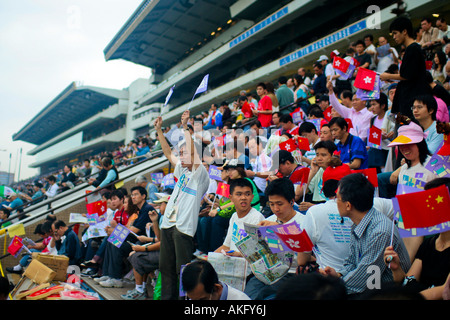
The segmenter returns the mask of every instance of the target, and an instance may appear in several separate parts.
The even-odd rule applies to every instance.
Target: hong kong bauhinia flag
[[[426,228],[438,225],[442,223],[446,223],[450,221],[450,197],[448,188],[444,185],[424,191],[397,195],[396,197],[405,229],[420,228]]]
[[[382,130],[376,127],[377,126],[372,126],[369,131],[368,142],[368,146],[371,147],[378,149],[381,149],[382,134]]]
[[[335,69],[336,73],[340,75],[343,80],[346,80],[352,77],[353,73],[355,69],[355,66],[351,64],[347,61],[344,59],[337,56],[335,56],[333,60],[333,68]]]
[[[105,201],[97,201],[95,202],[86,204],[87,212],[89,214],[97,214],[99,217],[106,213],[107,209],[107,202]]]
[[[285,150],[289,152],[292,152],[297,149],[297,145],[296,141],[292,138],[289,139],[279,144],[279,147],[281,150]]]
[[[359,68],[354,82],[354,86],[357,88],[368,91],[373,91],[374,89],[376,78],[376,72],[368,69],[363,68]]]
[[[279,233],[275,231],[275,233],[285,244],[288,248],[295,252],[308,252],[312,251],[313,247],[313,244],[308,235],[305,229],[299,233],[293,234],[287,233],[285,234]]]

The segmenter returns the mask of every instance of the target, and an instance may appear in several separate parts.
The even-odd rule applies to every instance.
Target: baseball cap
[[[153,201],[153,203],[161,203],[165,202],[167,203],[169,201],[170,197],[170,195],[164,195],[164,196],[157,200]]]
[[[244,163],[238,161],[238,159],[232,159],[230,160],[226,160],[225,164],[223,165],[223,169],[227,170],[233,168],[241,167],[243,168],[245,167]]]
[[[422,128],[417,124],[413,122],[408,123],[410,124],[404,125],[399,127],[398,131],[398,135],[387,147],[399,146],[397,145],[415,144],[421,142],[429,133],[424,132]]]
[[[317,61],[318,62],[320,62],[324,60],[328,60],[328,57],[325,55],[321,55]]]

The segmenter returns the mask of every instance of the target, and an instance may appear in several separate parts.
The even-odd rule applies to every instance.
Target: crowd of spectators
[[[450,267],[450,230],[425,237],[401,238],[394,222],[392,198],[396,195],[397,185],[412,185],[424,191],[442,185],[450,186],[449,178],[440,178],[426,168],[426,163],[439,149],[449,132],[437,130],[438,124],[449,122],[449,61],[448,28],[443,18],[439,18],[434,28],[426,18],[421,21],[421,39],[417,38],[410,20],[401,16],[394,20],[385,35],[375,40],[370,34],[353,43],[342,54],[335,50],[326,55],[320,55],[311,67],[314,74],[308,74],[307,66],[299,68],[297,75],[279,77],[276,85],[270,82],[257,83],[255,93],[243,89],[238,98],[218,104],[213,103],[208,111],[195,115],[186,110],[177,124],[163,128],[163,118],[157,117],[151,125],[156,131],[156,141],[133,148],[135,156],[156,148],[162,151],[173,167],[174,187],[162,191],[158,200],[149,199],[149,189],[144,186],[104,193],[111,211],[109,233],[118,222],[124,225],[138,237],[118,248],[101,238],[93,248],[98,248],[96,253],[79,257],[77,263],[87,268],[84,274],[94,277],[104,287],[121,287],[123,278],[131,269],[137,286],[121,297],[128,300],[148,299],[147,282],[160,280],[161,300],[178,300],[181,268],[186,265],[180,280],[190,299],[319,299],[320,289],[327,290],[330,299],[346,299],[396,297],[408,299],[448,299]],[[208,262],[200,262],[212,251],[231,256],[242,256],[235,244],[246,235],[243,227],[245,222],[265,226],[296,223],[309,234],[315,250],[296,254],[289,265],[289,272],[273,285],[264,284],[250,272],[243,293],[220,281]],[[364,100],[357,95],[354,80],[361,67],[377,71],[381,80],[381,91],[378,99]],[[352,78],[343,80],[332,67],[333,56],[340,56],[357,67]],[[370,275],[367,268],[375,266],[379,269],[382,290],[369,289]],[[382,132],[381,146],[368,145],[370,131],[374,126]],[[353,171],[376,168],[378,189],[364,175]],[[307,146],[290,152],[283,144],[293,139],[307,141]],[[60,223],[53,226],[60,236],[70,231]],[[229,194],[222,194],[218,188],[222,182],[229,186]],[[116,150],[114,161],[119,163],[122,150]],[[211,175],[211,167],[217,167],[220,177]],[[118,219],[126,211],[127,222]],[[128,268],[123,268],[122,261],[129,261]],[[378,49],[383,46],[387,51],[382,55]],[[63,176],[58,185],[63,186]]]

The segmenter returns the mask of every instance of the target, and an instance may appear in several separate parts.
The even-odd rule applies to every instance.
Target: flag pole
[[[393,244],[394,231],[395,225],[395,220],[393,216],[392,228],[391,233],[390,246],[394,245]],[[388,268],[390,269],[390,262],[389,260]]]

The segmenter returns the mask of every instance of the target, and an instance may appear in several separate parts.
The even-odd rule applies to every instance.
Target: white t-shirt
[[[308,235],[315,246],[315,253],[318,258],[318,262],[321,267],[330,266],[337,270],[342,269],[343,264],[349,253],[349,248],[351,229],[353,222],[347,217],[342,218],[339,213],[335,199],[330,199],[325,203],[312,206],[307,212],[303,220],[301,228],[306,230]],[[394,215],[393,203],[391,199],[375,197],[373,207],[381,213],[392,219]]]
[[[247,235],[244,229],[244,223],[255,225],[264,220],[265,218],[260,212],[253,208],[252,207],[245,217],[239,218],[236,212],[231,216],[229,223],[228,231],[223,244],[228,247],[232,250],[238,251],[237,247],[236,247],[235,243],[243,239]]]
[[[315,205],[308,209],[302,223],[301,228],[306,231],[315,247],[314,251],[316,255],[318,264],[322,267],[329,266],[337,270],[341,269],[345,260],[349,253],[349,247],[352,222],[348,217],[342,218],[339,213],[335,199],[331,199],[324,203]]]
[[[199,165],[195,171],[190,171],[186,168],[182,168],[180,160],[176,165],[174,171],[174,176],[176,180],[175,187],[171,195],[165,211],[164,217],[161,226],[162,229],[166,229],[175,226],[179,231],[192,237],[193,237],[197,229],[198,221],[198,217],[201,201],[210,184],[210,180],[209,175],[206,169],[203,165]]]

